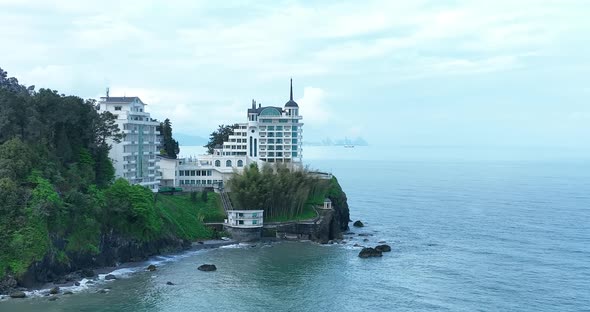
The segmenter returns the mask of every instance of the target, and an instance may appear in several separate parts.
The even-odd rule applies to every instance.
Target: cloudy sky
[[[390,1],[161,1],[48,1],[0,0],[0,66],[25,84],[47,87],[86,98],[98,98],[109,85],[112,95],[140,96],[149,106],[149,111],[158,119],[171,118],[175,132],[206,136],[218,124],[245,120],[245,112],[253,98],[265,105],[281,106],[288,100],[290,76],[294,78],[294,93],[305,119],[305,139],[316,142],[326,137],[361,136],[375,146],[458,146],[462,147],[535,148],[590,150],[590,1]]]

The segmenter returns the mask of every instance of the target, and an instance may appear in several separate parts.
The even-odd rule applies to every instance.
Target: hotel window
[[[239,168],[240,167],[243,167],[243,161],[242,160],[238,160],[237,164]]]
[[[255,225],[257,224],[257,220],[252,220],[252,224]]]
[[[280,118],[279,123],[287,123],[288,121],[288,119],[281,119]]]
[[[220,160],[216,160],[215,163],[215,165],[216,167],[220,167]]]
[[[122,109],[122,107],[120,106],[115,106],[114,109],[116,111],[121,111]]]
[[[295,157],[297,157],[297,152],[292,152],[292,156]]]
[[[268,125],[267,130],[271,131],[269,130],[273,130],[276,128],[273,126],[269,126]]]
[[[241,225],[245,224],[244,223],[244,221],[242,220],[238,220],[238,224]]]
[[[257,217],[257,213],[252,213],[252,217],[255,218]]]
[[[232,164],[231,160],[227,160],[226,163],[226,167],[231,167],[232,165]]]

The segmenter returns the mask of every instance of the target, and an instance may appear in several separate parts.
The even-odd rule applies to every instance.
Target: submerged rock
[[[176,285],[172,282],[169,281],[165,284],[168,285]]]
[[[391,251],[391,247],[389,245],[383,244],[384,245],[379,245],[374,248],[377,250],[383,252],[389,252]]]
[[[60,292],[60,288],[58,287],[54,287],[50,289],[49,294],[54,295],[59,293]]]
[[[47,300],[51,301],[55,301],[59,299],[59,297],[55,296],[51,297]]]
[[[362,240],[364,241],[362,242],[367,242],[370,240],[366,238]]]
[[[75,282],[74,285],[76,286],[80,286],[80,283],[79,282]]]
[[[387,242],[383,240],[378,242],[380,244],[384,244]]]
[[[364,227],[364,224],[359,220],[358,220],[354,222],[353,225],[355,227]]]
[[[214,271],[216,270],[216,266],[212,264],[204,264],[200,266],[199,265],[198,270],[205,271]]]
[[[71,295],[74,293],[71,291],[67,291],[63,292],[63,295]]]
[[[10,297],[13,298],[25,298],[26,296],[26,294],[22,291],[17,291],[10,293]]]
[[[145,269],[151,272],[156,271],[156,269],[157,269],[155,265],[151,264]]]
[[[368,247],[362,249],[359,254],[359,257],[363,258],[376,257],[382,257],[382,252],[373,248]]]
[[[104,294],[108,293],[108,290],[107,289],[101,289],[96,292],[100,294]]]
[[[115,280],[117,279],[115,275],[111,274],[109,274],[105,276],[105,280]]]

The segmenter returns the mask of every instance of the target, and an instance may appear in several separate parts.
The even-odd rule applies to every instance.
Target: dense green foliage
[[[122,135],[115,122],[115,116],[107,112],[99,114],[95,108],[95,101],[62,95],[47,89],[36,90],[20,85],[15,78],[8,78],[6,72],[0,69],[0,216],[0,278],[7,273],[20,275],[33,263],[50,255],[62,262],[68,262],[68,255],[83,254],[98,254],[101,250],[101,239],[107,235],[116,235],[141,242],[146,242],[168,237],[192,239],[211,235],[201,222],[205,218],[218,218],[217,213],[221,206],[217,201],[180,203],[161,195],[157,198],[150,190],[127,182],[121,179],[114,181],[114,168],[108,156],[111,141],[119,142]]]
[[[228,141],[229,135],[232,135],[234,131],[238,126],[237,124],[231,125],[225,125],[221,124],[223,125],[219,125],[219,128],[210,134],[209,142],[205,146],[208,150],[208,154],[213,154],[213,149],[217,146],[222,145],[224,141]]]
[[[225,217],[221,204],[221,200],[218,194],[213,193],[209,194],[211,199],[206,202],[201,201],[197,195],[193,201],[191,195],[174,195],[174,196],[158,194],[156,206],[161,213],[165,222],[164,227],[168,232],[180,238],[192,240],[198,238],[202,238],[211,237],[212,233],[210,229],[205,226],[202,222],[222,222]]]
[[[161,155],[165,155],[171,158],[176,159],[179,152],[179,142],[173,139],[172,130],[172,126],[170,121],[167,117],[163,123],[160,123],[159,130],[162,137],[162,148],[160,152]]]
[[[279,165],[273,166],[267,164],[260,170],[255,163],[244,169],[243,173],[234,175],[228,182],[232,203],[239,209],[255,210],[259,209],[264,210],[265,219],[273,221],[298,219],[304,217],[314,217],[313,205],[321,205],[331,185],[330,180],[322,180],[305,170],[291,170],[287,167]]]

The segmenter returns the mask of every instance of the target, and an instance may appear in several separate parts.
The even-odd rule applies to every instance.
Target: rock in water
[[[62,294],[67,295],[71,295],[74,293],[71,291],[66,291]]]
[[[53,296],[54,297],[51,297],[47,300],[51,301],[54,301],[59,299],[59,297]]]
[[[216,266],[212,264],[204,264],[200,266],[199,265],[198,270],[205,271],[214,271],[216,270]]]
[[[89,269],[84,269],[80,271],[81,276],[86,278],[90,278],[95,276],[96,275],[94,271]]]
[[[169,281],[165,284],[168,285],[175,285],[175,284]]]
[[[364,224],[359,220],[358,220],[354,222],[353,225],[355,227],[364,227]]]
[[[152,264],[150,264],[147,268],[147,270],[151,272],[156,271],[156,266]]]
[[[60,288],[58,287],[54,287],[50,289],[49,293],[52,295],[58,294],[60,292]]]
[[[75,282],[74,285],[76,286],[80,286],[80,283],[79,282]]]
[[[11,298],[25,298],[26,296],[26,294],[24,292],[20,291],[14,291],[16,292],[12,292],[10,295]]]
[[[113,274],[109,274],[105,276],[105,280],[115,280],[117,279],[116,276],[113,275]]]
[[[368,247],[362,249],[359,254],[359,257],[363,258],[376,257],[380,257],[382,256],[382,252],[373,248]]]
[[[389,245],[383,244],[384,245],[379,245],[374,248],[377,250],[383,252],[389,252],[391,251],[391,247]]]

